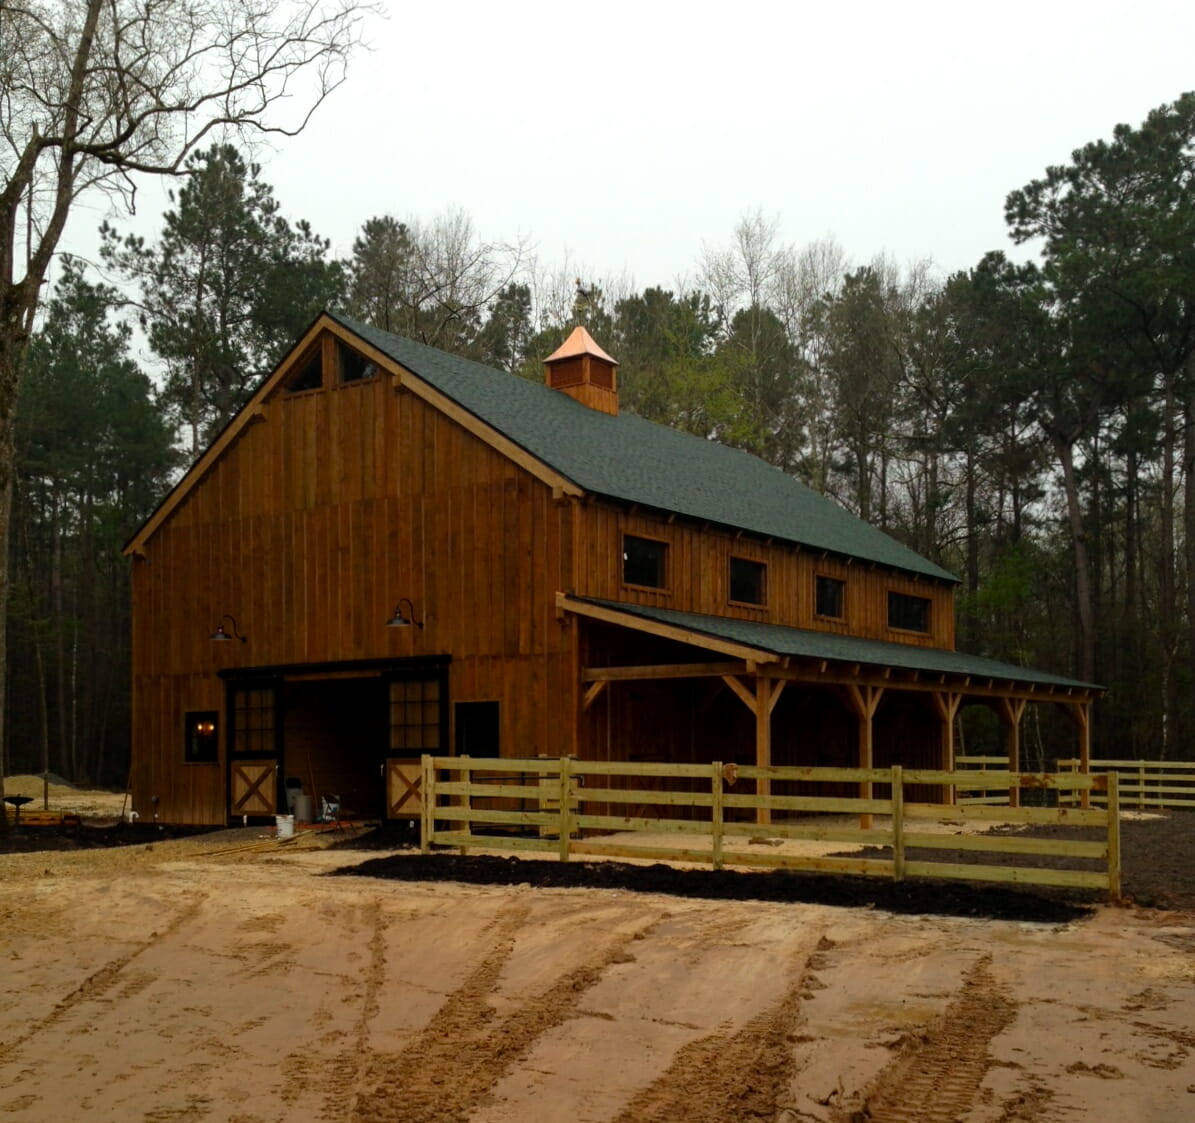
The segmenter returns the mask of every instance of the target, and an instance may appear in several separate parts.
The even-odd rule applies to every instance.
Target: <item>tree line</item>
[[[179,474],[235,412],[322,307],[334,308],[379,327],[538,381],[543,359],[579,321],[619,360],[622,408],[756,453],[959,575],[959,648],[1109,685],[1096,725],[1097,753],[1192,758],[1192,662],[1195,638],[1195,358],[1195,94],[1186,94],[1134,127],[1122,126],[1008,195],[1004,213],[1017,256],[994,250],[969,269],[944,276],[927,263],[853,262],[831,238],[795,247],[764,214],[747,214],[722,244],[703,248],[685,285],[639,287],[625,278],[577,277],[569,267],[542,268],[525,244],[484,240],[462,211],[422,220],[385,215],[368,218],[343,261],[307,223],[286,217],[261,169],[228,143],[193,153],[155,239],[133,237],[105,224],[99,273],[66,258],[28,353],[16,438],[17,474],[10,552],[9,770],[49,768],[75,779],[122,781],[128,758],[128,578],[119,548]],[[1036,744],[1043,758],[1071,744],[1048,726]],[[154,357],[153,380],[133,359],[135,330]]]

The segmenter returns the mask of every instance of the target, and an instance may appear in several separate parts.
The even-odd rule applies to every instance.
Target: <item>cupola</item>
[[[567,394],[588,407],[612,415],[618,415],[617,362],[598,345],[583,326],[577,326],[563,344],[545,360],[545,379],[547,386]]]

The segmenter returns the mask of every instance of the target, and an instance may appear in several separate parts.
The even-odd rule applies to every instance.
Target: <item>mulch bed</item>
[[[976,883],[920,879],[897,883],[879,879],[783,871],[748,873],[579,860],[567,863],[532,859],[407,852],[371,859],[334,872],[409,881],[450,881],[491,885],[527,885],[538,888],[605,888],[702,898],[814,903],[850,907],[872,907],[894,912],[1062,923],[1085,914],[1101,895],[1077,890],[986,886]],[[1173,812],[1155,817],[1122,820],[1122,885],[1125,896],[1141,907],[1195,911],[1195,813]],[[410,842],[391,828],[337,846],[346,850],[392,849]],[[993,857],[969,851],[910,850],[908,856],[953,863],[991,862]],[[1018,855],[1008,857],[1008,864],[1092,868],[1092,863]],[[1095,832],[1063,827],[1034,828],[1032,837],[1094,838]]]
[[[86,821],[50,826],[21,826],[0,835],[0,854],[48,851],[74,851],[143,844],[182,838],[210,832],[219,828],[204,826],[177,826],[141,822],[131,823],[119,821],[97,824]]]

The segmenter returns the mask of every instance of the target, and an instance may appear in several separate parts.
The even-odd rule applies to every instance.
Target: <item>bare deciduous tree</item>
[[[49,267],[75,202],[87,191],[106,190],[132,199],[137,174],[178,174],[195,147],[228,130],[293,135],[305,126],[315,108],[343,81],[348,54],[359,44],[363,20],[372,8],[353,0],[0,0],[0,739],[3,730],[9,527],[13,480],[14,424],[22,366]]]

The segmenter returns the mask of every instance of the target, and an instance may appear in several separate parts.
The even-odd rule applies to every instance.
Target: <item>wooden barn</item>
[[[1022,715],[1029,701],[1059,703],[1076,721],[1079,757],[1088,758],[1090,707],[1096,687],[954,651],[953,576],[756,457],[619,412],[617,363],[580,327],[546,363],[545,385],[533,383],[330,314],[322,315],[125,547],[133,562],[133,803],[139,814],[177,822],[216,824],[283,811],[288,785],[317,801],[335,794],[347,816],[401,818],[417,813],[416,768],[422,753],[667,761],[951,767],[958,707],[978,703],[998,712],[1014,767]]]

